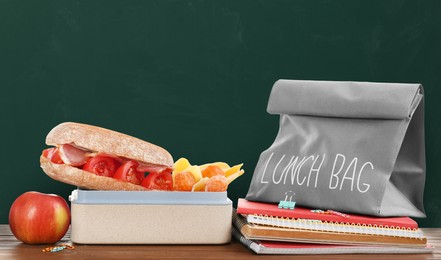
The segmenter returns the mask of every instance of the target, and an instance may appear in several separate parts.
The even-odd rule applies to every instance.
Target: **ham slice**
[[[84,164],[90,156],[90,152],[87,151],[70,144],[63,144],[58,147],[60,155],[61,158],[66,165],[76,166],[80,166]]]
[[[137,171],[142,172],[148,172],[152,174],[160,173],[167,170],[171,172],[172,170],[172,168],[168,166],[159,165],[155,165],[151,164],[152,165],[139,164],[138,168],[137,166]]]

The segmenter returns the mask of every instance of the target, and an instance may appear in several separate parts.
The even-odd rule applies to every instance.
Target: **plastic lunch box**
[[[72,193],[69,198],[71,202],[71,241],[80,244],[221,244],[228,243],[231,238],[232,216],[232,202],[227,196],[227,192],[181,192],[149,191],[96,191],[76,189]]]

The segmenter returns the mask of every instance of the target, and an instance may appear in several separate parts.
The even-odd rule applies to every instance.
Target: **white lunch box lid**
[[[143,205],[228,205],[233,203],[227,196],[227,192],[190,192],[168,191],[108,191],[86,190],[77,189],[72,191],[71,196],[70,194],[69,199],[72,203],[79,204],[97,204],[101,205],[106,204]]]

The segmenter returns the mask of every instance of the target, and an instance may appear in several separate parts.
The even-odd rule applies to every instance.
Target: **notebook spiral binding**
[[[333,232],[357,234],[375,235],[384,236],[402,237],[419,239],[423,239],[424,235],[421,230],[417,229],[403,228],[392,226],[372,225],[336,222],[306,219],[297,219],[264,215],[256,214],[247,215],[247,220],[249,223],[282,228],[287,228],[307,230],[311,230]]]

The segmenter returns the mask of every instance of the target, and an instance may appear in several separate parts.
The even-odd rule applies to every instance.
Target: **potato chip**
[[[194,192],[205,191],[205,186],[207,182],[210,179],[207,177],[205,177],[203,178],[193,185],[192,190]]]
[[[192,173],[195,178],[196,182],[197,182],[202,179],[202,174],[200,169],[199,166],[193,165],[195,166],[191,166],[187,167],[184,171],[188,171],[188,172]]]
[[[241,164],[239,164],[232,167],[225,171],[225,176],[227,177],[239,171],[243,165],[243,163]]]
[[[229,184],[244,173],[244,170],[241,170],[237,172],[232,174],[227,177],[228,184]]]
[[[187,167],[192,166],[186,158],[180,158],[174,163],[173,168],[174,168],[173,173],[177,172],[176,173],[184,171]]]

